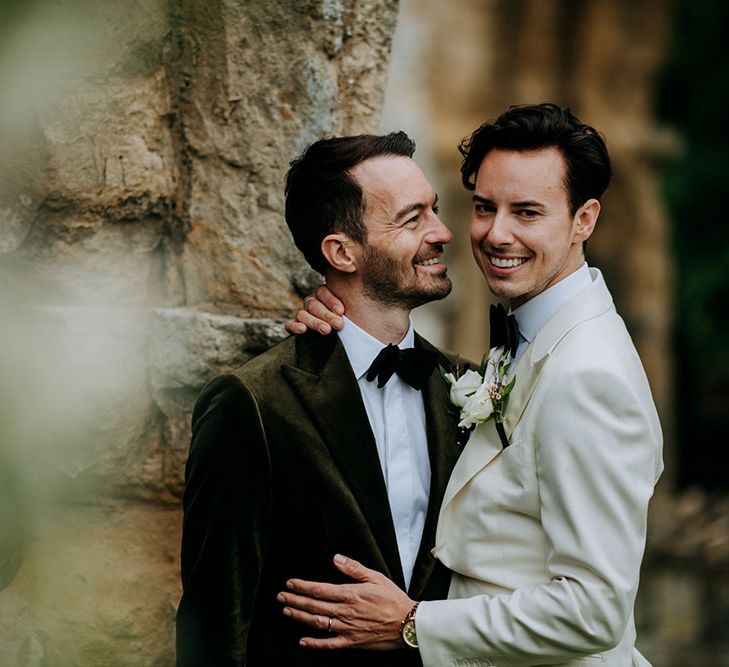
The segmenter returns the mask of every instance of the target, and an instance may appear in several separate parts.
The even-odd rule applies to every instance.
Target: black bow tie
[[[437,365],[438,354],[434,351],[411,348],[401,349],[397,345],[389,344],[380,351],[366,373],[366,381],[373,381],[376,376],[378,380],[377,387],[382,388],[395,372],[401,379],[416,390],[421,390]]]
[[[517,324],[515,316],[512,314],[507,315],[506,309],[500,304],[490,306],[490,348],[499,347],[504,347],[506,351],[509,351],[512,357],[515,357],[517,348],[519,343],[519,336]]]

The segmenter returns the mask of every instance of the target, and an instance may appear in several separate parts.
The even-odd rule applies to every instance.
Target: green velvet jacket
[[[229,374],[216,377],[201,391],[191,419],[193,435],[187,464],[181,561],[183,592],[177,615],[177,667],[280,666],[419,666],[418,651],[404,650],[377,653],[351,650],[325,652],[299,647],[298,639],[315,631],[284,616],[276,597],[290,577],[339,583],[345,580],[332,564],[333,554],[344,553],[381,572],[405,588],[387,494],[374,439],[357,383],[338,337],[310,333],[288,339]],[[458,454],[455,417],[447,411],[448,387],[436,369],[423,390],[432,477],[428,511],[421,545],[408,593],[415,599],[437,599],[446,597],[450,574],[430,555],[443,492]],[[428,342],[416,335],[416,346],[435,350]],[[448,368],[452,360],[441,354],[440,364]]]

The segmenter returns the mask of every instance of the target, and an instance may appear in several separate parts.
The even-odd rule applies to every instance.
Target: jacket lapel
[[[404,580],[388,498],[375,441],[356,380],[343,347],[337,335],[323,336],[311,333],[297,338],[297,366],[283,366],[282,371],[326,444],[344,479],[356,499],[381,553],[387,576],[404,589]]]
[[[505,434],[510,438],[522,417],[542,373],[554,349],[569,331],[582,322],[602,314],[614,306],[599,269],[590,269],[593,283],[556,312],[538,333],[509,375],[517,378],[504,416]],[[491,463],[503,450],[493,421],[477,427],[457,463],[447,487],[443,501],[444,508],[478,472]]]
[[[504,450],[493,421],[478,425],[468,442],[454,469],[447,487],[443,501],[444,508],[477,473],[492,462]],[[533,392],[547,357],[534,364],[527,353],[524,353],[508,376],[517,378],[512,391],[504,418],[505,429],[508,437],[511,436]]]
[[[590,268],[592,283],[560,308],[547,322],[537,334],[524,356],[528,353],[533,362],[537,362],[546,355],[550,354],[569,331],[582,322],[602,315],[609,310],[614,308],[612,298],[606,286],[601,273],[598,269]]]
[[[503,449],[492,421],[487,423],[478,425],[468,441],[454,468],[443,498],[442,508],[446,507],[478,471],[490,463]]]
[[[410,596],[418,599],[426,586],[434,568],[435,560],[430,551],[434,543],[437,520],[445,489],[452,470],[460,452],[456,444],[456,416],[448,412],[449,396],[448,386],[436,369],[431,375],[426,386],[422,390],[426,422],[426,429],[431,470],[431,480],[428,507],[419,551],[414,567],[409,590]],[[415,343],[416,349],[426,349],[438,352],[432,345],[416,334]],[[447,357],[440,355],[439,364],[449,369],[451,364]]]
[[[542,371],[548,358],[547,354],[534,362],[527,350],[522,356],[507,379],[516,378],[515,382],[503,420],[506,434],[510,438],[524,411],[535,388]]]
[[[504,419],[506,432],[509,437],[520,420],[550,355],[563,338],[575,327],[586,320],[600,316],[613,307],[612,299],[599,270],[590,268],[592,283],[560,308],[544,325],[525,352],[514,370],[516,381]]]

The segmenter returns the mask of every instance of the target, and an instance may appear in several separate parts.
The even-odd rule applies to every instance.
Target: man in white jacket
[[[474,194],[470,231],[474,256],[493,294],[508,300],[517,337],[495,352],[510,363],[508,379],[516,380],[498,432],[494,420],[478,424],[454,469],[441,508],[433,555],[454,572],[448,600],[416,602],[378,573],[338,554],[334,563],[359,583],[334,586],[293,580],[279,597],[285,613],[314,627],[329,629],[332,637],[301,639],[310,648],[352,647],[386,649],[406,644],[419,651],[425,667],[465,665],[522,666],[596,664],[614,667],[649,664],[635,648],[633,609],[644,548],[648,502],[662,469],[660,426],[642,365],[599,271],[586,266],[583,246],[594,230],[612,170],[602,137],[562,107],[546,104],[508,108],[496,121],[482,125],[461,146],[463,183]]]

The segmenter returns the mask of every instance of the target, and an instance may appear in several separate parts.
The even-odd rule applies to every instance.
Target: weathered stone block
[[[12,584],[0,594],[0,667],[11,667],[88,665],[95,667],[138,667],[142,665],[168,667],[174,663],[173,622],[180,591],[178,557],[180,531],[179,512],[175,509],[128,502],[116,502],[97,506],[74,505],[37,507],[32,519],[33,540],[22,568]]]
[[[0,172],[0,301],[3,319],[0,340],[0,484],[0,522],[0,654],[0,667],[173,665],[173,619],[178,597],[179,503],[192,404],[204,382],[270,346],[284,335],[279,318],[293,311],[316,278],[295,250],[283,219],[283,180],[289,161],[311,141],[324,135],[377,129],[390,42],[398,4],[392,0],[284,2],[200,0],[101,3],[84,0],[19,4],[14,29],[0,25],[4,56],[10,52],[12,67],[0,60],[0,143],[8,147]]]

